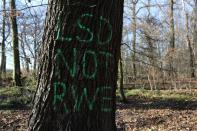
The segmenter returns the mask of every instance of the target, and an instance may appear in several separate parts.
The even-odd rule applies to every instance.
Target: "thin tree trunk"
[[[34,32],[34,37],[35,35],[34,40],[34,56],[35,54],[34,58],[33,67],[34,72],[37,72],[37,58],[38,48],[37,35],[37,28],[38,26],[36,21],[34,24],[35,27]]]
[[[133,32],[133,39],[132,43],[133,51],[132,59],[133,65],[133,71],[134,79],[136,79],[137,75],[136,59],[136,32],[137,28],[136,17],[136,7],[137,1],[132,1],[133,7],[132,11],[133,25],[133,30],[132,28]]]
[[[36,37],[37,35],[35,30],[35,34],[34,47],[34,52],[35,56],[34,56],[33,69],[35,73],[37,70],[37,44],[38,44],[36,40]]]
[[[16,9],[15,0],[10,0],[10,4],[11,12],[12,15],[10,16],[11,18],[11,23],[12,35],[13,51],[14,59],[14,63],[13,78],[16,86],[20,86],[22,85],[21,82],[21,78],[20,63],[19,51],[18,36],[17,22],[16,17]]]
[[[5,0],[3,0],[3,18],[2,33],[2,41],[1,45],[2,43],[1,48],[2,52],[1,57],[2,58],[1,61],[1,71],[2,75],[0,75],[6,77],[6,62],[5,47],[5,20],[6,14],[5,7],[6,5]]]
[[[195,78],[195,62],[193,50],[190,39],[189,34],[189,26],[188,15],[186,12],[186,33],[187,31],[186,36],[188,45],[190,56],[190,76],[193,78]]]
[[[195,7],[194,7],[194,16],[193,16],[194,21],[193,21],[193,45],[195,50],[195,54],[197,54],[197,0],[194,0],[194,3],[195,3]],[[196,56],[196,55],[195,56]]]
[[[157,66],[156,64],[156,60],[155,55],[156,57],[155,45],[154,47],[155,42],[152,37],[150,33],[149,35],[150,31],[146,31],[145,29],[144,33],[145,31],[145,38],[147,42],[148,46],[149,57],[150,65],[153,65],[149,67],[149,76],[148,74],[151,88],[152,91],[153,89],[153,85],[156,90],[155,76],[156,68],[155,66]],[[151,13],[151,0],[148,0],[148,14],[147,18],[146,22],[147,20],[147,25],[149,26],[153,25],[151,24],[154,23],[154,20],[152,20]],[[151,85],[151,81],[153,82]]]
[[[169,74],[172,78],[174,76],[175,70],[173,63],[174,59],[172,58],[174,58],[173,54],[174,56],[175,46],[175,37],[174,22],[174,0],[169,0],[170,2],[170,53],[169,64],[170,70]]]
[[[85,0],[81,1],[77,0],[57,0],[49,0],[48,12],[45,23],[45,28],[41,50],[39,54],[39,69],[37,90],[35,96],[33,110],[29,122],[29,131],[100,131],[116,131],[115,118],[116,100],[115,102],[116,95],[118,64],[120,53],[120,47],[122,31],[123,7],[123,0],[116,1],[110,0],[103,0],[93,1]]]
[[[25,49],[25,43],[23,42],[21,42],[21,46],[22,52],[24,56],[25,68],[26,72],[29,73],[30,72],[29,65],[30,61],[29,63],[29,58],[27,58],[27,55]]]
[[[120,85],[119,89],[122,102],[125,103],[127,102],[127,100],[125,96],[123,85],[124,75],[123,74],[123,70],[122,57],[120,52],[120,61],[119,59],[120,67]]]
[[[29,59],[26,52],[26,48],[25,47],[28,43],[27,37],[27,33],[25,32],[27,32],[26,28],[28,27],[24,26],[23,28],[23,32],[24,32],[21,37],[22,37],[21,44],[21,48],[24,58],[23,56],[24,61],[25,69],[28,74],[30,71],[30,66],[29,68],[30,61],[30,57]],[[26,25],[26,21],[24,19],[24,25]]]

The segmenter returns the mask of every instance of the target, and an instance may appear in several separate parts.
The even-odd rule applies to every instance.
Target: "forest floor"
[[[153,92],[155,91],[137,90],[130,91],[126,91],[128,102],[124,104],[118,101],[117,104],[116,119],[116,123],[119,131],[197,131],[197,90],[187,91],[159,91]],[[0,88],[0,131],[23,131],[27,130],[27,122],[30,112],[30,106],[21,106],[29,103],[31,96],[26,95],[32,92],[32,88],[23,89],[21,88],[14,88],[7,87],[5,88]],[[23,97],[22,93],[29,97]],[[16,105],[20,105],[17,108]]]
[[[154,100],[136,97],[130,97],[127,104],[117,103],[116,120],[117,126],[119,129],[119,131],[197,131],[197,101],[185,101],[163,100]]]

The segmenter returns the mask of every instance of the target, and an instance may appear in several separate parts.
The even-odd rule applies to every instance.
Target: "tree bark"
[[[20,86],[22,85],[21,82],[21,78],[20,63],[19,51],[18,36],[18,30],[17,26],[16,13],[16,9],[15,0],[10,0],[11,16],[10,15],[11,21],[11,25],[12,35],[13,51],[14,59],[14,63],[13,78],[16,86]]]
[[[29,122],[29,131],[41,131],[45,130],[56,131],[116,131],[115,118],[115,114],[116,104],[115,97],[117,79],[118,65],[122,33],[123,5],[123,0],[116,1],[110,0],[85,0],[81,1],[77,0],[49,0],[49,4],[45,24],[45,28],[41,50],[39,54],[39,69],[37,90],[34,100],[34,104],[31,116]]]

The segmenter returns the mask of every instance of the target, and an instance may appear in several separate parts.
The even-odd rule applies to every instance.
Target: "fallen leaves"
[[[27,122],[29,115],[29,111],[27,110],[13,110],[9,111],[11,110],[5,111],[7,110],[1,110],[0,113],[0,130],[3,131],[26,131],[27,129]]]
[[[197,131],[197,113],[196,109],[181,110],[162,108],[156,109],[152,108],[146,109],[142,107],[140,108],[136,108],[131,106],[125,105],[121,105],[123,106],[117,106],[119,107],[116,112],[116,122],[118,129],[125,128],[126,131],[175,131]],[[126,127],[130,127],[127,130]],[[126,108],[121,108],[124,107]]]

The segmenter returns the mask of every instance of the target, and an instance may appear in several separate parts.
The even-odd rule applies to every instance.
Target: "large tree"
[[[38,82],[36,94],[34,100],[33,110],[29,122],[29,130],[34,131],[98,131],[116,131],[115,120],[115,96],[118,67],[118,62],[120,54],[120,47],[122,30],[123,8],[123,0],[113,1],[115,0],[71,0],[50,0],[45,23],[45,29],[39,57],[39,61]]]

